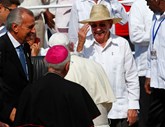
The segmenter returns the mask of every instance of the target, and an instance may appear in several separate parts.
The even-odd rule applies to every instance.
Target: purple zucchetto
[[[66,47],[65,47],[62,45],[56,45],[52,47],[48,50],[48,51],[45,57],[45,60],[48,62],[46,63],[57,64],[62,63],[68,56],[69,52]]]

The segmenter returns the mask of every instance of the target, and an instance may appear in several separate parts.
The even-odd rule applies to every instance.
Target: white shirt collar
[[[15,48],[19,47],[21,44],[12,36],[10,32],[7,32],[8,35],[14,47]]]

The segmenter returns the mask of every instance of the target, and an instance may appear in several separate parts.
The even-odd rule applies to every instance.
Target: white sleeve
[[[140,5],[136,4],[136,0],[131,7],[129,15],[129,31],[130,39],[133,44],[137,44],[136,43],[143,46],[148,46],[149,44],[150,37],[150,33],[152,18],[150,17],[152,17],[148,12],[147,14],[148,11],[145,6],[148,6],[146,5]],[[144,13],[145,11],[146,13]]]
[[[76,4],[76,2],[75,2],[72,7],[71,12],[69,23],[69,27],[68,34],[70,42],[73,42],[75,44],[77,42],[78,38],[78,34],[79,26],[78,22],[79,22],[78,14]]]
[[[129,107],[127,108],[132,109],[139,109],[139,105],[140,89],[138,75],[138,74],[134,58],[128,42],[127,42],[125,46],[125,66],[124,64],[125,70],[125,75],[126,83],[128,91],[128,95],[129,105],[128,105]]]
[[[151,49],[151,45],[149,45],[147,53],[147,70],[146,77],[149,78],[150,78],[151,66],[151,58],[150,60],[151,57],[151,53],[150,55],[151,50],[149,49]]]
[[[128,21],[128,15],[125,9],[122,5],[118,0],[110,0],[110,1],[112,8],[112,13],[114,17],[118,18],[122,18],[121,22],[119,23],[122,24],[126,24]]]

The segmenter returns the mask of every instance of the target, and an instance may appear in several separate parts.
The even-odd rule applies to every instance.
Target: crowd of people
[[[164,32],[165,24],[165,0],[139,0],[127,1],[123,4],[121,1],[115,0],[57,0],[0,0],[0,127],[21,127],[25,126],[54,127],[146,127],[165,127],[165,61],[164,46],[165,36]],[[72,4],[72,6],[64,9],[59,8],[55,9],[50,8],[30,9],[27,7],[42,5],[50,5],[53,4]],[[33,61],[35,58],[37,61],[40,56],[43,66],[36,65]],[[66,15],[67,19],[63,20]]]

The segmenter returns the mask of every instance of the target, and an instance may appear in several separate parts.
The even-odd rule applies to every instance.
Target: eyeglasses
[[[93,28],[96,28],[97,26],[102,27],[102,28],[106,26],[106,24],[105,23],[101,23],[99,24],[91,24],[92,29]]]
[[[5,6],[3,7],[7,9],[10,11],[14,10]]]

